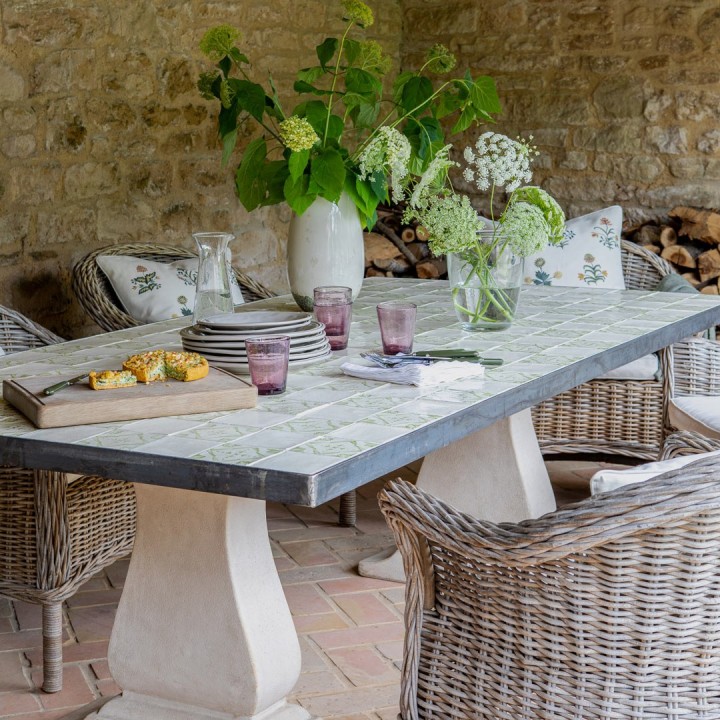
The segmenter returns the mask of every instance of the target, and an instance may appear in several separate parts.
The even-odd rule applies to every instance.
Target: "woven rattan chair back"
[[[166,245],[142,243],[132,243],[105,247],[91,252],[76,264],[73,271],[73,289],[82,307],[95,322],[103,329],[109,331],[129,328],[143,324],[130,316],[124,309],[106,276],[95,260],[100,255],[131,256],[153,261],[169,263],[181,259],[198,257],[196,252],[179,247]],[[272,292],[237,268],[233,268],[244,298],[248,302],[274,296]]]
[[[62,602],[76,592],[77,588],[106,566],[130,552],[135,535],[135,499],[132,484],[91,476],[76,477],[70,481],[64,473],[0,466],[0,595],[42,605],[43,655],[43,689],[49,693],[62,689]],[[0,306],[0,345],[7,354],[60,342],[61,338],[13,310]]]
[[[659,478],[584,501],[536,520],[498,525],[468,517],[403,481],[392,481],[380,495],[380,504],[398,543],[406,567],[406,634],[400,704],[402,720],[453,718],[457,720],[608,720],[612,718],[627,720],[720,719],[720,501],[718,461],[705,459]]]
[[[667,392],[660,380],[593,380],[540,403],[532,409],[533,423],[543,455],[570,455],[575,454],[617,456],[642,459],[657,459],[665,432],[667,407]],[[663,277],[676,272],[668,262],[646,249],[624,239],[621,244],[622,263],[626,287],[630,290],[653,290]]]

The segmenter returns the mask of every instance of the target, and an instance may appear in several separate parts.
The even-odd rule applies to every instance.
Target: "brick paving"
[[[277,566],[300,639],[304,671],[290,699],[304,706],[313,716],[335,720],[396,720],[402,640],[403,587],[399,584],[359,577],[355,568],[360,559],[387,546],[392,538],[377,507],[376,496],[383,479],[359,489],[357,528],[337,527],[337,502],[315,509],[268,505],[268,524]],[[43,720],[72,717],[74,709],[120,692],[109,672],[106,656],[110,631],[128,564],[124,558],[88,582],[64,606],[64,686],[61,692],[47,695],[38,689],[42,679],[40,608],[21,602],[13,602],[0,597],[0,719]],[[588,477],[598,468],[594,463],[548,463],[559,503],[578,499],[586,493]],[[390,475],[415,479],[417,466],[410,466]]]

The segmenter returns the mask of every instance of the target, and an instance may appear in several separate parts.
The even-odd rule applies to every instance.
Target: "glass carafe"
[[[228,250],[228,243],[236,237],[230,233],[216,232],[199,232],[193,234],[199,253],[199,265],[193,318],[195,322],[216,315],[233,312],[233,304],[229,273]]]

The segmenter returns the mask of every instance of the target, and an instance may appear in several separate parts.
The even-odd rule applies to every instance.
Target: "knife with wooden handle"
[[[72,385],[82,381],[88,377],[90,373],[85,373],[81,375],[58,383],[57,383],[42,390],[42,394],[47,396],[52,395],[61,390]]]

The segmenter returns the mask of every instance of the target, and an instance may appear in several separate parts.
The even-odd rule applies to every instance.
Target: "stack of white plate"
[[[289,367],[294,367],[322,361],[332,355],[324,330],[325,326],[313,319],[313,315],[297,312],[247,311],[233,314],[212,316],[180,331],[183,348],[188,351],[198,352],[206,358],[209,364],[239,373],[248,373],[245,338],[273,335],[290,336],[290,348]]]

